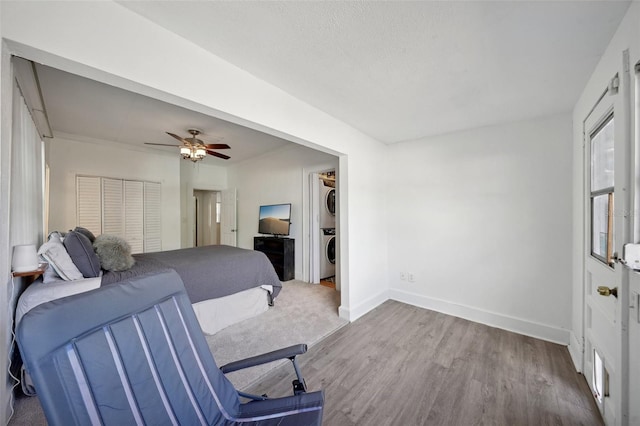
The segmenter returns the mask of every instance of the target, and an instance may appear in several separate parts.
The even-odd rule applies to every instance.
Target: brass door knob
[[[618,291],[617,287],[611,288],[604,286],[598,286],[597,290],[600,295],[604,296],[608,296],[612,295],[617,298],[618,296]]]

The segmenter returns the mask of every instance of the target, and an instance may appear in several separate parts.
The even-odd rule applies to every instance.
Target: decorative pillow
[[[78,232],[86,236],[92,244],[95,240],[96,237],[94,235],[91,231],[86,228],[82,227],[75,227],[73,230],[73,231]]]
[[[69,255],[78,269],[85,278],[97,277],[100,273],[100,261],[98,258],[88,237],[79,232],[71,231],[66,236],[63,243]]]
[[[38,251],[38,254],[44,258],[60,277],[64,280],[74,280],[83,278],[83,276],[74,263],[64,246],[60,238],[59,234],[55,233],[50,235],[49,241],[43,244]]]
[[[135,261],[131,255],[131,248],[128,242],[120,237],[112,235],[104,235],[104,234],[97,237],[94,243],[94,247],[102,268],[108,271],[124,271],[129,269],[134,265]]]
[[[50,232],[47,238],[48,242],[49,241],[53,238],[57,238],[61,243],[65,234],[66,236],[66,233],[62,233],[58,231],[53,231],[51,232]]]
[[[46,284],[52,283],[54,282],[63,281],[63,280],[55,270],[53,266],[50,263],[49,265],[45,270],[43,274],[43,283]]]

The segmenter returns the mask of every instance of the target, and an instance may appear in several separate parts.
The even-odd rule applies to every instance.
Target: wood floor
[[[336,288],[334,277],[329,279],[324,279],[320,281],[320,285],[321,285],[334,289]]]
[[[320,342],[298,360],[310,390],[325,389],[324,425],[515,425],[603,425],[602,421],[583,376],[576,373],[566,347],[388,300],[379,307]],[[248,390],[258,394],[266,392],[273,397],[291,394],[292,366],[285,365]]]

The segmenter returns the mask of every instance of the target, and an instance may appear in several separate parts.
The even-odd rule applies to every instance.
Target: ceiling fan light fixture
[[[195,150],[195,156],[198,160],[203,159],[206,155],[206,151],[204,148],[200,147],[196,147]]]
[[[180,149],[180,153],[183,158],[183,159],[187,159],[191,157],[191,151],[190,147],[184,146],[183,145]]]
[[[193,163],[203,160],[207,155],[211,155],[226,160],[230,158],[229,156],[219,153],[213,150],[230,149],[229,145],[220,143],[206,144],[201,140],[196,137],[202,131],[195,129],[189,129],[188,132],[193,136],[189,138],[183,138],[171,132],[165,132],[170,136],[182,143],[181,145],[171,145],[163,143],[153,143],[145,142],[146,145],[169,146],[179,147],[180,154],[183,159],[192,161]]]

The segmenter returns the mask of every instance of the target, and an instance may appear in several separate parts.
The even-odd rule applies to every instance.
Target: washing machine
[[[336,191],[334,187],[325,186],[321,180],[320,189],[320,209],[319,216],[320,228],[328,229],[336,227],[335,221],[336,207]]]
[[[321,229],[320,257],[321,255],[320,264],[320,279],[323,279],[335,276],[336,239],[335,228],[328,228],[326,229]]]

